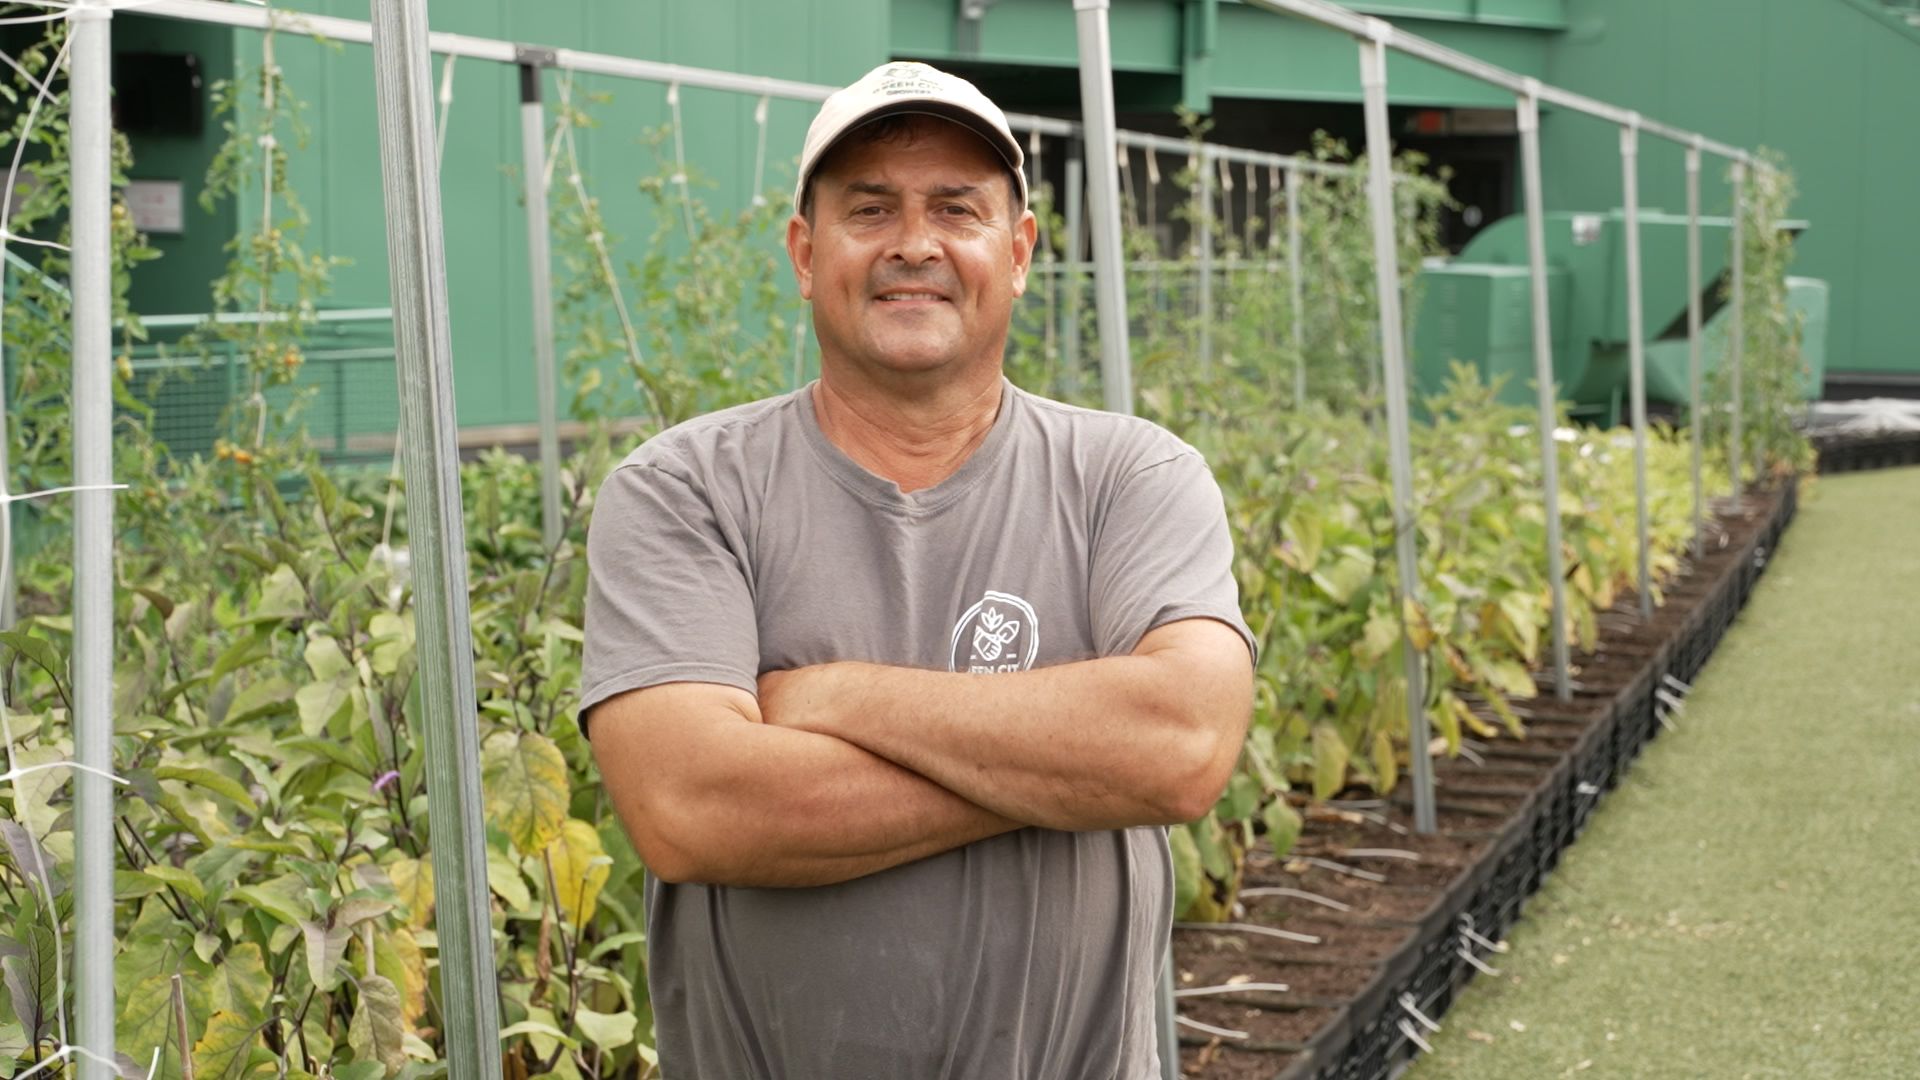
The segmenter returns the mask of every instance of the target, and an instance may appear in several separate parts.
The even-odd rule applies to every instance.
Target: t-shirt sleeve
[[[712,682],[756,692],[759,655],[758,634],[752,597],[742,559],[706,492],[652,464],[627,464],[610,475],[597,497],[587,543],[588,573],[580,713],[584,731],[587,712],[598,703],[627,691],[673,682]]]
[[[1224,622],[1239,632],[1252,652],[1257,647],[1239,607],[1238,587],[1233,574],[1233,547],[1222,495],[1202,456],[1190,449],[1137,470],[1122,481],[1094,540],[1089,592],[1093,629],[1102,656],[1128,655],[1148,631],[1185,618],[1206,617]]]

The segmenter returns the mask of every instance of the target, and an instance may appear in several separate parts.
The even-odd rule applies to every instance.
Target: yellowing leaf
[[[329,681],[349,671],[351,665],[337,641],[333,637],[321,636],[310,639],[305,650],[305,659],[315,679],[319,681]]]
[[[1392,741],[1387,731],[1377,731],[1373,740],[1371,758],[1376,775],[1379,792],[1383,796],[1391,793],[1398,781],[1397,759]]]
[[[301,732],[306,736],[315,737],[324,734],[333,718],[351,705],[351,691],[358,679],[350,673],[343,673],[324,681],[311,683],[301,687],[294,695],[300,719]]]
[[[397,669],[401,659],[413,651],[415,642],[413,614],[410,610],[403,615],[382,611],[371,617],[369,631],[375,639],[384,639],[372,648],[371,668],[380,675],[392,675]]]
[[[165,1045],[172,1033],[171,1012],[171,981],[169,975],[159,974],[142,978],[126,996],[122,1012],[116,1025],[116,1045],[123,1051],[144,1062],[149,1060],[154,1049]],[[162,1073],[168,1072],[163,1064]]]
[[[1539,692],[1530,674],[1516,661],[1509,659],[1498,659],[1487,662],[1481,670],[1487,681],[1509,697],[1522,699],[1534,697]]]
[[[1350,752],[1339,731],[1330,725],[1315,726],[1312,737],[1314,799],[1323,801],[1330,798],[1344,786]]]
[[[575,1011],[574,1020],[577,1027],[592,1042],[603,1050],[610,1051],[623,1047],[634,1040],[637,1018],[630,1012],[602,1014],[581,1007]]]
[[[218,965],[212,1000],[215,1008],[230,1011],[256,1024],[265,1018],[267,1005],[272,992],[272,981],[264,963],[262,950],[257,943],[247,942],[230,949]]]
[[[1262,814],[1268,840],[1276,857],[1283,858],[1289,853],[1297,840],[1303,824],[1301,815],[1283,796],[1271,802]]]
[[[427,1005],[427,973],[424,953],[411,932],[404,927],[376,937],[375,950],[376,972],[395,984],[401,993],[402,1016],[410,1031],[424,1015]]]
[[[1416,651],[1423,652],[1431,646],[1434,640],[1434,632],[1428,620],[1426,611],[1409,597],[1403,600],[1403,617],[1405,621],[1407,637]]]
[[[591,919],[597,898],[609,875],[612,861],[604,852],[593,826],[577,819],[567,819],[559,837],[546,849],[556,892],[556,901],[571,923],[582,927]]]
[[[1373,556],[1357,548],[1346,547],[1341,549],[1330,559],[1324,559],[1311,575],[1311,579],[1335,602],[1342,605],[1347,604],[1355,594],[1372,579],[1375,567]]]
[[[407,926],[417,929],[428,925],[435,900],[433,867],[430,861],[410,858],[402,858],[386,865],[385,869],[401,903],[408,911]]]
[[[256,1039],[255,1026],[231,1010],[219,1010],[210,1017],[204,1033],[193,1047],[191,1057],[196,1080],[228,1080],[241,1074],[249,1051]]]
[[[489,737],[483,745],[481,757],[482,777],[488,819],[504,832],[521,854],[536,854],[558,836],[566,819],[570,790],[566,761],[552,741],[538,734],[500,731]]]
[[[358,982],[359,993],[348,1031],[348,1041],[357,1061],[380,1062],[388,1078],[395,1076],[405,1064],[404,1036],[405,1032],[400,992],[389,979],[376,974],[361,976]]]

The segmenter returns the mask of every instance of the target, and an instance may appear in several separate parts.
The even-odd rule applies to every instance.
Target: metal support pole
[[[524,188],[525,192],[533,340],[538,411],[543,545],[550,551],[556,547],[561,527],[560,461],[557,430],[556,384],[551,285],[548,199],[545,174],[545,133],[540,66],[530,63],[519,65]]]
[[[492,949],[469,610],[438,171],[435,152],[426,0],[382,0],[373,4],[372,39],[392,297],[418,631],[418,682],[437,896],[436,911],[448,1075],[474,1080],[499,1080],[501,1073],[497,987]]]
[[[1729,334],[1730,341],[1731,435],[1729,458],[1733,495],[1738,498],[1744,491],[1743,467],[1745,450],[1743,428],[1742,378],[1744,361],[1744,253],[1746,161],[1736,161],[1732,166],[1732,197],[1731,304]]]
[[[1213,347],[1212,335],[1214,310],[1213,295],[1214,251],[1213,164],[1202,143],[1197,158],[1198,163],[1193,220],[1193,228],[1197,230],[1197,309],[1198,361],[1203,368],[1211,364]]]
[[[1641,617],[1651,618],[1650,543],[1646,473],[1647,439],[1643,313],[1637,172],[1638,121],[1636,113],[1620,129],[1620,150],[1622,163],[1628,316],[1631,416],[1633,436],[1636,514],[1637,582]]]
[[[1081,152],[1075,140],[1069,140],[1065,168],[1064,212],[1065,259],[1060,268],[1064,293],[1060,333],[1062,364],[1067,374],[1065,383],[1074,388],[1079,387],[1081,367],[1082,287],[1083,281],[1081,270],[1086,246],[1083,207],[1085,182]]]
[[[1385,385],[1398,585],[1403,606],[1419,604],[1411,483],[1410,425],[1397,248],[1399,220],[1394,203],[1391,143],[1387,111],[1386,42],[1393,32],[1390,23],[1368,18],[1369,36],[1359,42],[1360,72],[1364,95],[1369,194]],[[1403,627],[1402,648],[1404,657],[1415,827],[1419,833],[1431,833],[1437,827],[1422,660]]]
[[[111,783],[114,611],[113,530],[112,456],[111,113],[111,11],[102,0],[81,0],[70,11],[71,314],[74,484],[92,489],[74,492],[74,553],[72,682],[74,693],[74,819],[75,853],[73,969],[76,977],[74,1045],[80,1049],[77,1073],[83,1080],[104,1080],[115,1075],[113,816]]]
[[[1132,413],[1133,400],[1116,156],[1115,119],[1108,20],[1109,0],[1075,0],[1085,145],[1089,170],[1089,200],[1104,403],[1109,411]]]
[[[1541,179],[1538,98],[1533,92],[1518,97],[1517,114],[1522,163],[1531,292],[1533,347],[1547,541],[1547,561],[1551,600],[1552,655],[1556,698],[1564,702],[1571,699],[1564,558],[1562,539],[1556,429],[1558,423],[1557,392],[1554,374],[1544,234],[1544,202]]]
[[[1304,353],[1304,292],[1301,268],[1300,171],[1289,167],[1285,175],[1287,226],[1287,270],[1289,281],[1289,298],[1291,319],[1290,336],[1294,354],[1294,404],[1296,409],[1304,408],[1306,403],[1306,363]]]
[[[1700,195],[1701,150],[1697,143],[1687,148],[1685,160],[1686,179],[1688,296],[1689,396],[1688,418],[1691,446],[1692,519],[1692,548],[1696,559],[1703,553],[1703,523],[1704,519],[1702,391],[1701,296]]]

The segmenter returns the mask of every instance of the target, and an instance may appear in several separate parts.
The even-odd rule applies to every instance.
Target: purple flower
[[[391,770],[379,776],[373,783],[372,790],[377,793],[390,783],[396,781],[400,778],[400,773],[396,770]]]

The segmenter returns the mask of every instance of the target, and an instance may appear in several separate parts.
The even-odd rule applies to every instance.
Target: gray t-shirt
[[[1250,637],[1239,611],[1222,496],[1198,452],[1149,421],[1056,404],[1005,384],[996,424],[958,471],[934,487],[909,494],[851,461],[818,428],[810,388],[703,417],[666,431],[635,450],[600,488],[590,534],[582,710],[624,691],[675,681],[708,681],[754,691],[759,673],[849,659],[943,671],[1006,672],[1129,653],[1148,630],[1184,617],[1214,617]],[[1171,921],[1171,866],[1164,829],[1068,832],[1029,827],[839,885],[772,890],[648,882],[649,978],[664,1076],[670,1080],[1144,1080],[1158,1076],[1152,1001]]]

